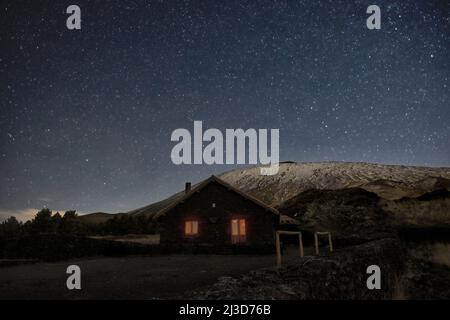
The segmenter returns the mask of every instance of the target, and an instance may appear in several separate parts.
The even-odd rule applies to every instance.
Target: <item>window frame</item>
[[[195,237],[199,235],[199,220],[193,219],[188,219],[184,221],[184,226],[183,233],[185,237]],[[188,234],[188,225],[190,225],[190,231]],[[195,229],[196,232],[194,234],[194,229]],[[196,228],[194,228],[194,226],[195,225]]]
[[[244,217],[232,217],[230,221],[231,244],[235,245],[239,245],[246,244],[247,242],[247,232],[248,234],[247,221],[248,219]],[[237,234],[234,234],[234,228],[235,222],[237,225]],[[243,233],[242,230],[242,221],[243,223]]]

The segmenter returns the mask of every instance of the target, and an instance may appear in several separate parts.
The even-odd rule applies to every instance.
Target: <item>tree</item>
[[[79,220],[75,210],[69,210],[71,211],[66,211],[61,221],[59,232],[64,235],[81,235],[85,233],[85,231],[82,224]]]
[[[61,214],[58,212],[52,216],[51,219],[52,227],[52,231],[56,233],[59,232],[60,226],[61,226],[62,218]]]
[[[35,216],[32,222],[32,231],[35,233],[50,233],[54,231],[54,229],[52,225],[52,212],[49,208],[45,208],[41,210],[40,210]]]
[[[12,216],[11,217],[4,221],[0,224],[0,236],[7,237],[7,238],[12,237],[16,237],[20,235],[21,231],[22,223],[17,220],[16,217]]]

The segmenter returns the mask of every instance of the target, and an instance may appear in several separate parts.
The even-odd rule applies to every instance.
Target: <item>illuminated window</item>
[[[198,221],[194,220],[188,220],[190,221],[185,221],[185,235],[190,235],[188,236],[197,235],[198,233]]]
[[[233,244],[242,243],[246,242],[246,220],[244,219],[232,219],[231,222],[231,226],[232,242]]]

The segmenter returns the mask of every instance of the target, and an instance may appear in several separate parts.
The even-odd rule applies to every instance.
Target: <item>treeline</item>
[[[99,235],[116,235],[139,234],[153,234],[158,233],[158,226],[156,222],[152,219],[148,217],[142,215],[136,216],[132,216],[125,214],[117,215],[103,223],[97,224],[87,224],[88,229],[90,234]]]
[[[14,238],[24,236],[48,234],[54,234],[68,236],[108,235],[145,234],[152,234],[157,232],[157,227],[153,220],[144,216],[139,216],[135,217],[127,215],[119,215],[114,217],[103,223],[96,224],[83,222],[74,210],[67,211],[62,215],[57,211],[54,215],[50,209],[45,208],[36,213],[33,219],[23,223],[19,221],[13,216],[0,223],[0,238]]]

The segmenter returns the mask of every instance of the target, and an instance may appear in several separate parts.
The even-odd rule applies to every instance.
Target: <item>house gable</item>
[[[274,208],[232,186],[214,175],[200,183],[193,188],[183,196],[178,198],[174,202],[163,208],[154,215],[154,218],[157,219],[165,215],[178,205],[186,201],[194,195],[201,192],[207,186],[212,183],[216,183],[222,186],[228,190],[226,191],[232,192],[243,198],[268,211],[276,215],[280,215],[280,213]]]

